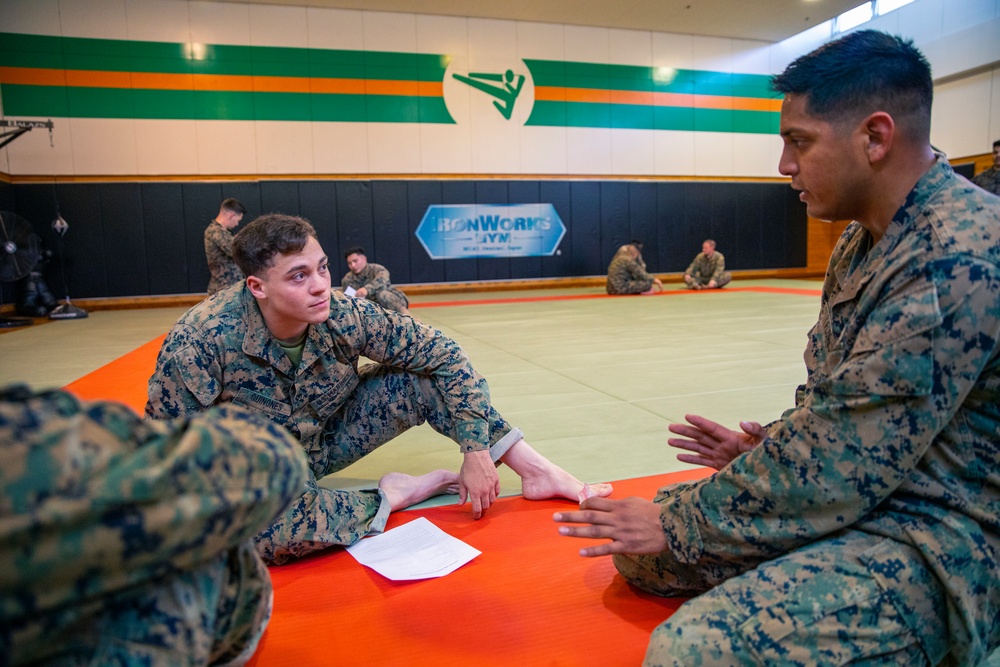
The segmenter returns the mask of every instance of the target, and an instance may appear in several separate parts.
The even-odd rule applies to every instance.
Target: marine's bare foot
[[[541,455],[523,440],[520,440],[500,459],[521,477],[523,497],[530,500],[540,500],[554,498],[562,498],[578,502],[588,497],[608,497],[612,491],[612,485],[604,483],[585,484]]]
[[[378,485],[385,495],[392,511],[400,510],[437,495],[459,493],[459,479],[457,473],[443,469],[439,469],[421,476],[414,476],[397,472],[388,473],[381,478]]]

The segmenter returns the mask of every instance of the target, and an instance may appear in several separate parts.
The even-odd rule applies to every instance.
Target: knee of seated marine
[[[733,651],[731,641],[738,632],[738,628],[728,626],[723,618],[718,618],[714,610],[707,609],[695,598],[679,607],[672,616],[653,630],[643,663],[644,667],[685,667],[696,665],[701,667],[748,664],[739,659],[740,651]]]

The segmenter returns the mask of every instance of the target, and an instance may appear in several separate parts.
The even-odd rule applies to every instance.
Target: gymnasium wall
[[[271,5],[167,0],[0,0],[0,98],[6,118],[55,120],[53,136],[37,128],[0,151],[0,171],[12,182],[1,193],[45,233],[56,203],[72,227],[65,244],[80,297],[202,291],[207,280],[199,234],[226,195],[246,199],[251,211],[300,212],[316,222],[332,257],[350,240],[371,247],[373,260],[390,265],[398,283],[601,274],[618,242],[641,236],[650,270],[680,271],[703,237],[715,236],[733,268],[805,267],[804,212],[777,171],[779,102],[767,87],[768,76],[829,38],[829,25],[779,43],[524,22]],[[951,155],[983,153],[1000,127],[996,62],[997,0],[917,0],[870,25],[914,37],[942,77],[935,109],[935,144]],[[552,202],[569,229],[556,256],[542,258],[430,260],[411,234],[429,203],[519,202]],[[747,233],[757,228],[772,230],[757,239]]]

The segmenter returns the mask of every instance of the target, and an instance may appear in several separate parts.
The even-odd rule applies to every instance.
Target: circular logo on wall
[[[476,66],[470,67],[466,59],[453,59],[446,70],[443,85],[444,99],[449,112],[457,124],[473,123],[477,126],[496,127],[522,126],[530,115],[534,102],[534,86],[528,69],[521,59],[506,61],[499,59],[483,62],[478,60]]]

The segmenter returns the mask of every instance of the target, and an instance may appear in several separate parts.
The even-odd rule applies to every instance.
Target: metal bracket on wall
[[[0,148],[4,147],[25,133],[36,127],[44,127],[49,130],[50,146],[54,146],[53,137],[53,129],[54,125],[52,120],[44,121],[28,121],[0,119],[0,127],[14,127],[15,129],[0,133]]]

